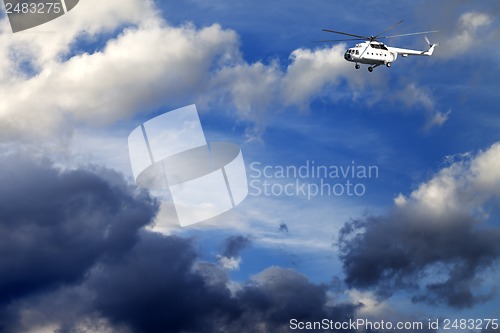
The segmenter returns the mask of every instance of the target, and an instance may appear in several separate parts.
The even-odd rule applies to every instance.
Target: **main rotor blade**
[[[364,40],[366,39],[360,38],[352,38],[350,39],[343,39],[331,40],[327,40],[313,41],[316,42],[320,43],[322,42],[326,42],[324,43],[330,42],[334,42],[347,41],[351,41]]]
[[[353,34],[337,31],[326,29],[322,29],[322,31],[327,32],[339,34],[345,35],[353,37],[355,37],[363,39],[369,39],[370,37],[363,36],[359,35]]]
[[[362,57],[366,51],[367,51],[370,46],[371,42],[367,43],[367,45],[363,51],[360,55],[359,57],[362,58]]]
[[[419,32],[403,34],[387,36],[379,37],[379,39],[386,38],[392,38],[405,36],[418,35],[422,34],[433,33],[438,32],[438,30],[433,30],[435,31],[429,31]]]
[[[383,34],[388,31],[392,29],[403,22],[403,20],[402,20],[398,22],[388,28],[382,32],[378,34],[375,37],[374,35],[374,39],[375,39]]]

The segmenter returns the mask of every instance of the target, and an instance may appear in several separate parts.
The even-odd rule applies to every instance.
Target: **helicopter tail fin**
[[[431,56],[433,54],[435,47],[439,45],[440,44],[432,44],[427,37],[426,35],[425,38],[426,41],[429,45],[429,49],[423,53],[424,55]]]

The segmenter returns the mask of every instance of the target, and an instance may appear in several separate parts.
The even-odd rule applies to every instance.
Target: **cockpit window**
[[[359,55],[359,50],[356,50],[355,54],[358,55]]]
[[[384,46],[386,45],[380,44],[370,44],[371,47],[377,49],[389,50]]]

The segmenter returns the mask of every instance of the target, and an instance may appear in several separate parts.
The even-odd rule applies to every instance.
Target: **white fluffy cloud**
[[[457,213],[466,214],[480,214],[484,216],[484,205],[491,200],[500,200],[500,143],[495,143],[489,148],[472,157],[468,154],[439,171],[433,178],[422,184],[407,197],[400,195],[395,199],[396,205],[401,208],[417,209],[420,213],[429,214],[435,217],[449,216]]]
[[[269,65],[264,64],[259,62],[251,64],[241,61],[237,64],[221,68],[218,72],[214,74],[210,81],[210,85],[209,94],[204,97],[210,102],[225,103],[234,107],[238,113],[239,118],[261,125],[267,121],[267,115],[271,109],[276,107],[277,103],[276,97],[280,91],[279,85],[282,78],[282,74],[279,68],[279,64],[275,62]]]
[[[150,3],[133,0],[127,0],[115,7],[90,0],[78,7],[77,15],[68,14],[45,28],[54,30],[58,33],[39,33],[3,34],[0,40],[4,69],[9,69],[0,81],[0,124],[4,136],[11,137],[35,133],[49,134],[58,130],[67,118],[92,123],[110,123],[158,105],[167,100],[175,101],[193,90],[201,90],[211,67],[215,61],[230,60],[237,51],[237,37],[234,32],[226,31],[215,25],[199,30],[189,25],[176,28],[169,27],[153,10]],[[83,34],[94,35],[116,29],[122,25],[129,25],[117,37],[109,40],[103,50],[92,53],[69,55],[69,59],[63,60],[70,52],[74,40]],[[19,65],[28,63],[31,68],[28,72]],[[11,56],[13,50],[17,52],[15,57]]]
[[[471,178],[474,184],[474,188],[480,191],[496,196],[500,199],[500,143],[498,143],[479,155],[471,164],[470,168],[471,174]]]
[[[356,92],[377,90],[384,85],[383,78],[376,75],[366,77],[355,71],[342,58],[346,44],[339,44],[330,48],[298,49],[292,52],[286,68],[277,61],[248,63],[241,56],[237,34],[216,24],[200,29],[188,24],[177,27],[170,26],[155,8],[153,1],[124,0],[117,3],[86,0],[69,13],[56,20],[25,32],[14,34],[10,33],[7,17],[0,22],[0,113],[0,139],[5,141],[36,137],[69,135],[74,122],[90,124],[110,124],[167,104],[176,105],[195,102],[204,105],[224,106],[239,118],[254,124],[257,129],[265,127],[271,112],[288,107],[307,108],[312,99],[322,96],[332,98],[332,90],[345,82],[352,92],[350,98],[356,98]],[[79,42],[106,39],[104,47],[91,52],[78,52]],[[448,115],[427,110],[429,127],[440,125],[446,121]],[[466,22],[476,22],[474,26],[484,24],[477,18],[468,18]],[[430,109],[429,105],[419,97],[424,109]]]
[[[261,63],[249,64],[243,61],[239,53],[239,42],[236,33],[214,25],[199,30],[190,25],[170,27],[154,9],[152,1],[124,0],[119,5],[88,0],[63,17],[24,33],[10,34],[7,18],[1,22],[3,33],[0,37],[0,64],[3,75],[0,79],[0,125],[3,138],[9,139],[30,136],[59,134],[68,122],[75,120],[88,123],[107,124],[128,117],[137,112],[144,112],[168,102],[172,104],[195,100],[210,102],[230,102],[238,112],[238,117],[257,123],[263,120],[269,108],[276,104],[275,97],[279,90],[282,73],[277,64],[265,65]],[[92,53],[73,53],[74,43],[79,38],[90,39],[110,34],[105,47]],[[115,30],[120,33],[113,37]]]
[[[219,265],[223,268],[227,270],[239,270],[242,259],[241,257],[231,257],[219,256],[218,259]]]
[[[313,51],[309,49],[298,49],[292,52],[290,57],[291,63],[288,67],[286,75],[283,80],[283,88],[282,92],[285,105],[302,105],[309,102],[310,99],[323,89],[326,85],[339,84],[342,78],[348,78],[351,71],[351,67],[347,68],[343,59],[343,55],[345,48],[345,44],[339,44],[328,49],[321,49]]]
[[[345,44],[339,44],[330,48],[320,49],[298,49],[293,51],[289,58],[290,62],[285,70],[281,69],[280,64],[276,59],[267,64],[260,62],[251,64],[241,61],[234,65],[223,67],[214,74],[210,81],[210,90],[212,94],[206,97],[210,101],[222,101],[234,107],[238,114],[239,118],[253,122],[259,130],[268,120],[270,112],[291,106],[306,109],[313,98],[326,94],[325,87],[334,87],[340,85],[343,79],[361,86],[361,78],[355,75],[350,77],[353,68],[347,67],[342,55],[345,51]]]
[[[109,124],[138,112],[143,112],[167,103],[181,103],[186,100],[204,103],[227,103],[235,109],[239,118],[250,121],[261,127],[269,111],[283,105],[304,105],[326,85],[339,82],[345,71],[342,65],[343,45],[315,51],[299,49],[293,52],[288,70],[283,73],[277,61],[266,64],[259,62],[251,64],[244,61],[239,53],[239,41],[235,32],[223,29],[217,24],[198,30],[192,25],[171,28],[155,11],[151,2],[128,0],[115,7],[109,3],[102,5],[96,0],[89,0],[67,15],[32,31],[13,35],[8,33],[7,19],[2,22],[4,34],[0,38],[3,76],[0,80],[0,125],[3,137],[7,139],[33,135],[53,134],[73,120],[94,124]],[[111,34],[104,48],[91,53],[72,53],[77,38],[91,38]],[[112,36],[113,31],[126,26],[117,36]],[[41,27],[54,33],[41,33]]]

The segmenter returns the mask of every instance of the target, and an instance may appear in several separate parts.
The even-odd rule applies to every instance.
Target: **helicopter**
[[[347,50],[344,55],[344,59],[350,62],[354,62],[356,70],[360,68],[360,64],[369,64],[368,71],[373,72],[374,68],[383,65],[390,68],[392,63],[396,60],[398,56],[407,57],[410,55],[419,56],[431,56],[435,48],[439,44],[432,44],[426,36],[424,36],[429,48],[423,51],[393,47],[384,44],[379,40],[384,39],[424,34],[437,32],[437,30],[386,36],[381,36],[403,22],[403,19],[377,35],[373,36],[365,36],[327,29],[321,31],[349,36],[355,38],[331,40],[324,40],[318,42],[330,42],[347,41],[364,40],[364,42],[359,43]]]

